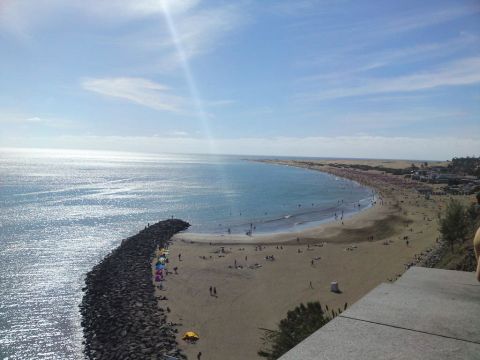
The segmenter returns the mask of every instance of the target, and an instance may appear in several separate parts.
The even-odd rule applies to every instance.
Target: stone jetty
[[[181,220],[172,219],[159,222],[144,229],[137,234],[122,241],[121,245],[108,255],[86,275],[83,301],[80,307],[84,332],[84,351],[87,358],[92,359],[163,359],[169,357],[184,358],[177,347],[174,327],[167,323],[166,312],[160,307],[154,294],[151,260],[157,247],[165,247],[174,234],[188,228],[189,224]]]

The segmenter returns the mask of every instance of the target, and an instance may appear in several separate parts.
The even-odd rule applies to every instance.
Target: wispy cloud
[[[35,115],[18,112],[0,112],[0,124],[3,124],[11,126],[21,126],[22,128],[29,127],[44,127],[62,129],[70,129],[78,127],[78,123],[67,119],[56,116],[48,115]]]
[[[178,131],[173,131],[168,134],[169,135],[172,137],[185,137],[189,135],[189,133],[185,131],[184,131],[176,130]]]
[[[297,96],[297,99],[304,100],[323,100],[377,94],[381,94],[399,92],[410,92],[431,89],[439,87],[456,86],[475,84],[480,82],[480,57],[472,57],[453,62],[439,67],[435,70],[416,73],[402,76],[386,78],[375,78],[355,79],[355,84],[345,84],[341,87],[326,88],[313,93],[304,93]],[[360,81],[363,85],[357,85]]]
[[[385,17],[383,13],[382,16],[375,16],[352,23],[347,21],[341,22],[337,25],[323,29],[321,30],[350,34],[361,34],[363,38],[376,37],[384,37],[412,31],[442,24],[480,13],[480,7],[477,3],[470,5],[461,5],[453,7],[441,7],[437,10],[434,10],[426,8],[422,9],[417,7],[409,11],[399,13],[394,16]]]
[[[37,0],[28,2],[13,0],[2,0],[0,3],[0,27],[12,33],[19,35],[27,35],[36,28],[55,21],[60,15],[73,12],[77,15],[82,15],[96,18],[113,23],[120,23],[140,18],[149,17],[162,14],[164,10],[164,4],[167,6],[172,14],[179,14],[187,12],[199,4],[200,0],[115,0],[109,1],[87,0],[74,0],[70,1],[56,0]]]
[[[223,39],[230,33],[241,26],[245,21],[243,14],[239,5],[236,4],[232,5],[224,5],[215,7],[201,8],[195,8],[190,11],[177,14],[171,17],[177,31],[178,38],[174,39],[167,33],[162,36],[153,36],[149,33],[140,43],[152,50],[156,50],[160,52],[159,68],[167,71],[180,65],[181,59],[178,53],[175,42],[180,43],[184,53],[182,55],[188,60],[199,55],[205,54],[210,52],[221,44]]]
[[[466,16],[470,16],[480,12],[480,6],[477,4],[470,6],[463,5],[426,12],[422,13],[418,13],[418,11],[413,11],[406,15],[390,21],[386,25],[382,30],[393,33],[403,32],[431,26],[455,20]]]
[[[330,5],[336,5],[345,1],[337,0],[297,0],[295,1],[288,0],[284,1],[276,1],[270,8],[273,13],[286,16],[300,16],[311,15],[313,11],[315,14],[326,11]]]
[[[178,40],[182,45],[187,59],[210,52],[217,47],[225,36],[240,26],[245,20],[240,4],[233,4],[210,6],[206,6],[199,0],[128,0],[106,1],[91,0],[73,1],[49,0],[38,0],[28,3],[12,0],[1,0],[0,5],[0,29],[27,38],[34,35],[36,30],[46,26],[54,26],[69,14],[86,17],[90,21],[96,21],[100,24],[107,24],[120,26],[140,19],[145,20],[140,30],[133,30],[126,35],[116,35],[109,41],[130,46],[142,47],[149,51],[157,51],[157,69],[177,67],[180,63],[175,47],[174,39],[171,39],[167,26],[162,26],[166,10],[172,18],[178,31]]]
[[[204,101],[203,104],[206,107],[222,107],[231,105],[236,103],[236,101],[234,100],[225,99],[222,99],[218,100]]]
[[[108,78],[86,79],[82,82],[82,87],[87,90],[106,96],[111,97],[118,98],[157,110],[174,112],[178,112],[182,110],[184,105],[184,99],[178,96],[171,94],[170,89],[166,86],[144,78],[122,77],[118,78]]]
[[[355,46],[350,48],[340,49],[332,54],[322,56],[318,58],[303,60],[297,64],[303,67],[311,67],[324,70],[319,74],[304,77],[299,80],[304,81],[313,81],[339,79],[359,73],[372,71],[381,68],[396,66],[407,64],[416,63],[427,60],[436,60],[453,54],[462,53],[480,46],[480,40],[478,36],[474,34],[463,32],[459,36],[439,42],[434,42],[420,43],[404,47],[399,47],[382,50],[366,51]],[[333,64],[337,70],[335,71],[327,71]],[[355,64],[352,64],[351,58],[355,58]]]

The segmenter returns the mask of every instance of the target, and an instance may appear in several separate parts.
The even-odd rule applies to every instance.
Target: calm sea
[[[318,172],[290,167],[258,163],[231,156],[223,157],[188,155],[161,155],[53,150],[0,150],[0,264],[0,358],[17,359],[82,359],[82,332],[78,307],[81,300],[85,274],[124,238],[137,232],[146,225],[172,216],[186,220],[192,224],[190,231],[221,233],[230,228],[233,233],[244,233],[253,222],[257,232],[290,231],[330,219],[335,212],[353,213],[360,203],[362,209],[370,204],[371,190],[349,181]]]

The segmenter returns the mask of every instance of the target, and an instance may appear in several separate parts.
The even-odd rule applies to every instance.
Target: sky
[[[141,152],[210,153],[260,155],[443,160],[455,156],[480,155],[480,2],[476,0],[408,0],[402,1],[318,0],[277,1],[125,0],[0,0],[0,147],[24,147],[115,150]]]

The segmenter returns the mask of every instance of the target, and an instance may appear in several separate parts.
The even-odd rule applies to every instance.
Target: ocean
[[[143,154],[91,151],[55,150],[22,150],[2,149],[0,153],[0,261],[2,268],[0,275],[0,358],[17,359],[83,359],[81,319],[77,308],[81,301],[85,274],[125,238],[136,233],[147,225],[171,217],[180,218],[191,223],[190,232],[211,233],[245,233],[253,223],[256,233],[293,231],[330,220],[335,212],[350,215],[370,205],[372,190],[357,183],[320,172],[291,167],[254,162],[237,156]]]

